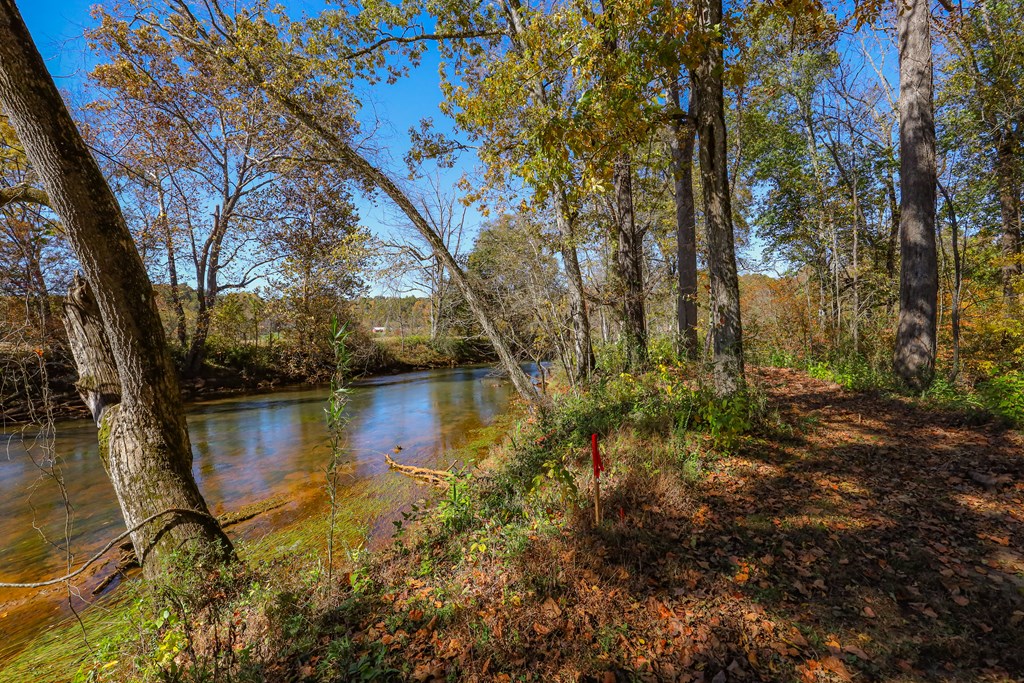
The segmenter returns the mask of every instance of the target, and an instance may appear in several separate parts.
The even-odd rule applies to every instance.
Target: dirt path
[[[622,538],[620,560],[654,590],[644,590],[663,626],[662,653],[652,652],[652,673],[656,679],[699,679],[692,668],[704,661],[708,680],[778,679],[901,680],[1020,680],[1024,675],[1024,557],[1024,439],[996,425],[971,426],[958,416],[926,411],[904,401],[854,393],[794,371],[772,369],[759,375],[772,403],[796,429],[792,438],[767,439],[714,463],[692,498],[696,511],[666,504],[643,525],[670,537]]]

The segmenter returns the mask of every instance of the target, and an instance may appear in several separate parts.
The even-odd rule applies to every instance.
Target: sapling
[[[328,404],[325,410],[331,453],[325,472],[326,480],[326,491],[329,499],[330,509],[327,543],[327,578],[328,586],[332,586],[333,571],[334,539],[338,504],[337,495],[339,476],[339,465],[343,451],[342,442],[342,434],[349,420],[346,410],[350,397],[350,390],[346,384],[351,357],[346,341],[350,333],[346,324],[340,324],[336,315],[331,319],[331,341],[334,353],[335,367],[331,380]]]

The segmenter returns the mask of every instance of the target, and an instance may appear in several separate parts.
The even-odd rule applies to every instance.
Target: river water
[[[96,429],[90,421],[59,422],[49,437],[29,431],[8,430],[0,434],[0,582],[33,582],[61,575],[67,569],[66,537],[79,563],[125,528],[112,488],[98,459]],[[286,496],[323,486],[323,469],[330,456],[324,413],[326,388],[294,390],[211,401],[190,406],[188,420],[194,456],[193,469],[201,490],[216,514],[275,496]],[[462,445],[469,433],[487,424],[507,408],[510,392],[507,384],[495,378],[490,367],[469,367],[417,372],[365,380],[352,387],[347,413],[351,419],[346,429],[343,487],[364,492],[368,480],[402,476],[388,471],[383,455],[400,447],[393,457],[402,463],[432,466],[446,450]],[[50,593],[48,600],[29,591],[0,589],[0,664],[34,636],[66,615],[66,607]],[[45,466],[55,455],[73,512],[71,525],[58,483]],[[65,588],[57,595],[67,599]]]

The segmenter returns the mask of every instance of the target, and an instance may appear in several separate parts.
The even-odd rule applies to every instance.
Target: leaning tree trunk
[[[389,175],[361,155],[329,122],[304,105],[304,101],[289,90],[279,88],[258,62],[251,58],[252,50],[241,50],[236,57],[212,45],[201,46],[193,41],[192,46],[201,49],[205,55],[235,72],[246,85],[262,90],[281,110],[282,114],[291,118],[321,143],[332,161],[340,164],[366,185],[378,189],[390,198],[428,243],[436,256],[444,263],[452,279],[492,345],[517,392],[532,407],[541,406],[542,399],[529,377],[521,368],[507,338],[497,327],[494,316],[483,298],[473,285],[442,239],[405,193]],[[196,19],[184,11],[180,16],[190,25]],[[233,45],[235,37],[227,34],[226,41]]]
[[[430,246],[435,256],[441,260],[483,331],[494,348],[517,393],[533,407],[540,406],[542,400],[535,386],[521,367],[507,340],[495,323],[495,318],[486,302],[473,285],[440,236],[391,177],[365,159],[340,136],[287,95],[277,91],[260,78],[254,78],[254,85],[267,89],[268,94],[291,116],[320,140],[350,172],[371,186],[376,187],[390,198],[406,216]]]
[[[699,0],[697,7],[698,26],[707,42],[691,75],[696,125],[700,141],[699,155],[704,199],[711,295],[709,327],[713,330],[713,361],[715,390],[718,395],[731,395],[743,388],[744,368],[739,291],[727,166],[727,146],[724,113],[723,73],[724,64],[723,49],[713,34],[714,28],[722,23],[722,0]]]
[[[931,40],[930,35],[930,8],[927,0],[910,0],[909,4],[900,3],[898,27],[900,78],[900,181],[901,185],[900,222],[901,265],[900,284],[900,310],[894,358],[894,372],[911,388],[925,388],[933,378],[936,346],[938,275],[935,230],[936,172]]]
[[[697,321],[697,262],[695,205],[693,189],[692,164],[696,130],[691,118],[682,111],[678,87],[673,81],[669,89],[675,110],[669,120],[668,128],[674,184],[674,199],[676,212],[678,289],[677,296],[677,328],[682,355],[689,359],[696,359],[698,354]]]
[[[628,153],[622,153],[615,162],[614,169],[615,220],[617,235],[617,245],[615,262],[617,283],[622,297],[622,316],[627,368],[640,368],[646,364],[648,357],[643,268],[644,261],[643,242],[643,231],[637,224],[634,211],[631,178],[632,174],[631,163]]]
[[[192,475],[190,443],[175,376],[151,284],[115,198],[75,126],[13,1],[0,0],[0,102],[45,186],[53,207],[60,217],[90,286],[77,279],[65,310],[81,376],[79,386],[99,425],[100,446],[137,554],[148,576],[154,576],[173,551],[193,549],[218,560],[230,557],[233,550],[215,518],[211,516]]]

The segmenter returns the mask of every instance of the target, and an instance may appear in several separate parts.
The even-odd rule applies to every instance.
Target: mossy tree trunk
[[[232,557],[232,546],[210,513],[192,475],[191,448],[178,387],[151,284],[117,202],[69,114],[13,0],[0,1],[0,101],[42,182],[86,276],[75,281],[64,311],[81,377],[80,389],[98,424],[102,456],[116,493],[137,554],[148,576],[158,573],[171,552],[192,548],[218,560]]]

